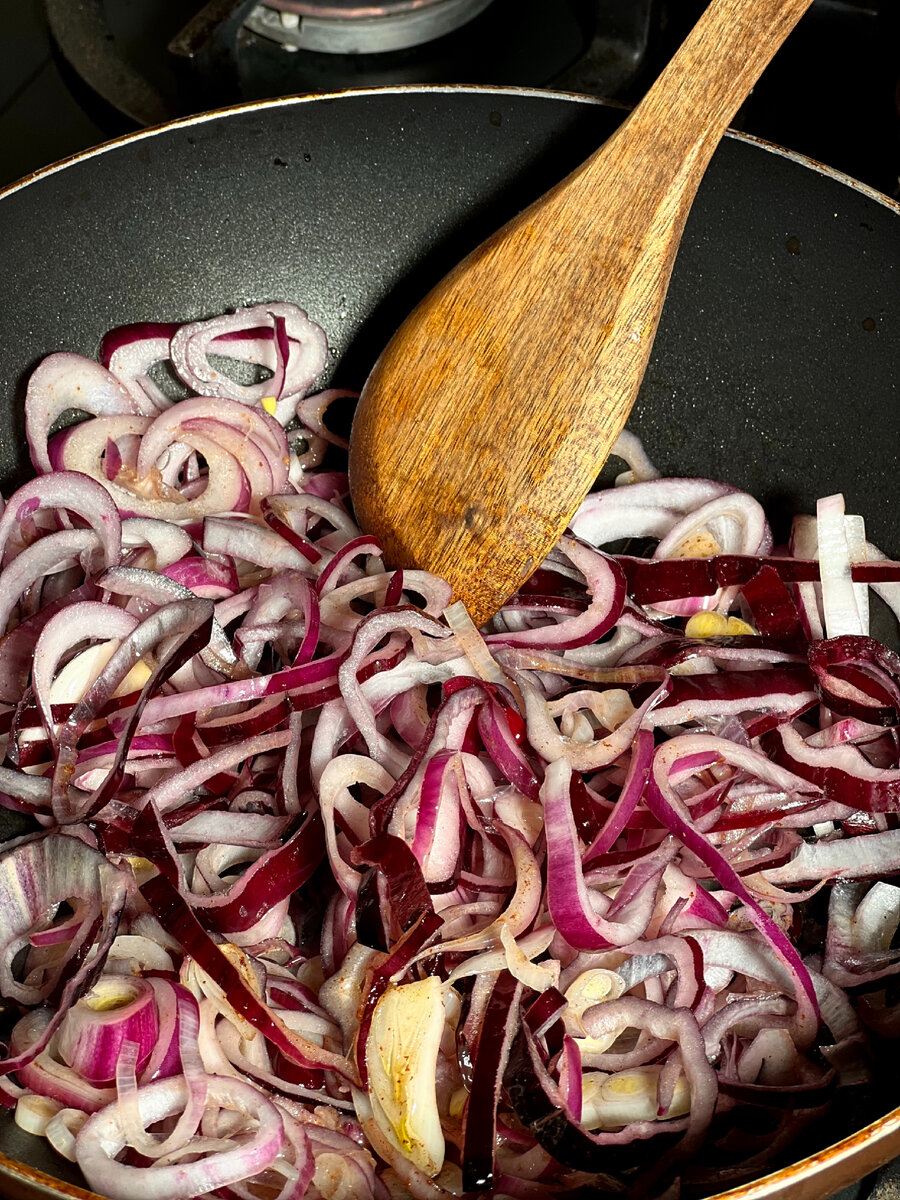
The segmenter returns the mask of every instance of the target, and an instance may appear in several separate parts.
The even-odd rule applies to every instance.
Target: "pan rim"
[[[570,102],[597,107],[627,108],[614,101],[567,91],[512,86],[459,84],[399,85],[344,89],[325,93],[307,93],[248,102],[195,114],[126,133],[50,164],[0,189],[0,201],[69,167],[166,132],[193,128],[225,117],[300,106],[308,103],[350,101],[385,95],[421,96],[451,94],[518,97]],[[752,1181],[713,1195],[708,1200],[764,1200],[772,1189],[802,1184],[811,1185],[824,1171],[831,1171],[865,1148],[872,1149],[891,1136],[900,1134],[900,1105],[851,1134],[806,1157]],[[726,136],[788,160],[842,185],[900,216],[900,203],[874,188],[811,157],[750,134],[730,129]],[[47,1196],[61,1196],[76,1200],[103,1200],[98,1194],[60,1179],[0,1152],[0,1178],[39,1189]],[[883,1164],[881,1159],[867,1165],[870,1171]],[[884,1162],[895,1156],[894,1152],[885,1155]]]
[[[707,1200],[764,1200],[772,1188],[786,1186],[798,1183],[813,1184],[820,1173],[826,1170],[830,1171],[867,1145],[876,1145],[880,1140],[900,1131],[900,1105],[855,1132],[823,1149],[749,1182],[710,1196]],[[870,1164],[867,1174],[894,1158],[896,1154],[890,1153],[883,1160]],[[825,1196],[833,1194],[836,1188],[819,1194]]]
[[[569,91],[517,86],[466,84],[417,84],[413,85],[389,85],[344,89],[320,93],[304,93],[247,102],[194,114],[126,133],[73,154],[30,173],[0,189],[0,200],[77,163],[100,156],[119,147],[135,144],[164,132],[190,128],[225,117],[264,110],[272,110],[310,103],[350,100],[373,96],[390,95],[476,94],[562,100],[592,106],[609,107],[627,110],[627,106],[616,101]],[[853,177],[812,157],[757,136],[729,128],[725,136],[789,160],[848,187],[875,202],[900,215],[900,201]]]
[[[46,1195],[47,1199],[62,1196],[69,1200],[106,1200],[97,1193],[57,1178],[40,1169],[31,1166],[0,1152],[0,1181],[7,1180],[18,1184],[24,1189],[39,1189],[39,1195]]]

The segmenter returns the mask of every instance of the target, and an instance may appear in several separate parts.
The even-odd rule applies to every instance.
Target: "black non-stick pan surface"
[[[342,386],[359,386],[381,345],[416,299],[474,244],[581,161],[621,121],[621,111],[584,98],[512,90],[443,88],[389,90],[270,102],[186,121],[125,139],[24,180],[0,195],[0,478],[19,482],[27,472],[21,408],[26,373],[45,354],[59,348],[94,355],[104,330],[127,321],[194,319],[273,298],[297,301],[327,330],[332,350],[331,378]],[[816,497],[843,490],[849,511],[866,515],[870,539],[892,554],[900,553],[898,511],[900,334],[900,211],[885,198],[802,160],[745,139],[729,138],[718,149],[690,216],[661,325],[632,424],[663,473],[712,476],[745,487],[763,500],[782,534],[790,513],[813,506]],[[34,1140],[3,1127],[2,1146],[54,1171],[58,1160]]]
[[[140,134],[13,187],[0,197],[0,396],[7,407],[0,446],[0,477],[11,477],[24,461],[20,405],[23,375],[44,353],[61,348],[92,354],[104,330],[124,320],[189,319],[276,297],[301,302],[330,335],[334,380],[350,387],[361,383],[379,347],[417,297],[481,237],[567,172],[610,133],[622,113],[589,100],[531,92],[463,88],[371,92],[261,104]],[[871,192],[750,141],[728,138],[717,153],[691,214],[653,356],[633,422],[663,471],[727,478],[785,512],[843,489],[849,510],[866,514],[872,539],[900,553],[900,533],[893,514],[900,443],[897,412],[900,345],[900,224],[896,207]]]

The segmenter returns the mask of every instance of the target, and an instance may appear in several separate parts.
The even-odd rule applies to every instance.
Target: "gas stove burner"
[[[367,4],[354,0],[267,0],[251,11],[244,25],[254,33],[279,43],[287,50],[302,50],[333,54],[355,54],[382,53],[419,46],[453,32],[483,12],[493,0],[391,0],[378,4]]]
[[[173,117],[247,101],[305,92],[330,92],[348,88],[450,83],[545,87],[584,55],[598,21],[596,5],[614,3],[638,10],[657,0],[186,0],[44,0],[50,29],[70,73],[70,87],[112,133],[122,132],[121,115],[139,125],[156,124]],[[643,57],[637,46],[627,57],[633,75]],[[624,40],[620,21],[616,26],[617,45]]]

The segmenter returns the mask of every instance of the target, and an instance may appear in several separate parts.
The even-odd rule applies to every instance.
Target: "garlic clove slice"
[[[430,976],[421,981],[389,987],[376,1004],[366,1045],[366,1061],[369,1079],[369,1094],[376,1122],[387,1137],[416,1167],[432,1178],[440,1172],[444,1159],[445,1146],[436,1097],[436,1068],[445,1019],[444,997],[440,980]]]

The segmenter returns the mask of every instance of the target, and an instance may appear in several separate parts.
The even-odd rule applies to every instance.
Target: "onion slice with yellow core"
[[[78,1000],[65,1016],[59,1031],[59,1052],[65,1062],[93,1084],[101,1084],[115,1079],[117,1058],[125,1041],[136,1043],[138,1070],[143,1067],[150,1055],[159,1033],[155,995],[149,981],[131,976],[105,975],[99,978],[87,994]]]
[[[429,1177],[436,1176],[443,1166],[445,1147],[437,1105],[435,1074],[445,1019],[444,997],[440,980],[431,976],[421,981],[388,988],[376,1005],[366,1046],[366,1059],[369,1081],[369,1095],[377,1124],[391,1142],[419,1169]]]
[[[662,1116],[659,1111],[659,1084],[662,1067],[650,1064],[607,1076],[601,1072],[586,1072],[583,1078],[583,1103],[582,1122],[587,1129],[617,1129],[634,1122],[647,1122],[683,1116],[690,1111],[691,1094],[689,1085],[684,1075],[679,1075],[675,1084],[673,1099]]]

